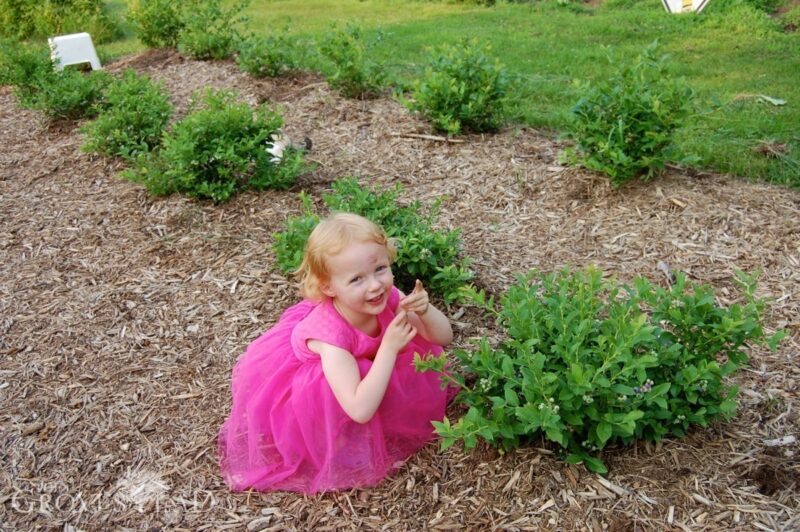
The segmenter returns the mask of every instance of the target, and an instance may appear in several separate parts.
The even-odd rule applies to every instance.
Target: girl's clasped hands
[[[412,312],[418,317],[427,311],[429,305],[428,296],[420,280],[416,280],[415,287],[411,294],[405,296],[401,299],[399,304],[400,308],[387,329],[384,338],[383,343],[397,351],[401,350],[418,332],[417,328],[411,322],[416,320],[408,314]]]

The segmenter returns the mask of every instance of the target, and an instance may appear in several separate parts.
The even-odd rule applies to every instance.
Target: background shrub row
[[[683,126],[693,107],[693,93],[683,82],[669,78],[663,57],[657,57],[655,43],[631,64],[620,64],[616,75],[595,86],[583,85],[584,96],[574,107],[566,136],[576,144],[565,152],[564,160],[607,174],[616,187],[634,177],[650,178],[662,171],[667,162],[675,159],[673,139],[675,131]],[[503,64],[491,56],[490,47],[473,40],[464,40],[456,44],[431,49],[423,74],[412,85],[407,96],[398,93],[399,100],[410,110],[428,119],[434,128],[449,135],[471,132],[497,131],[510,117],[514,84]],[[245,20],[235,16],[246,5],[247,0],[228,10],[222,9],[218,0],[212,0],[188,11],[162,5],[165,0],[140,0],[130,16],[144,42],[154,46],[173,46],[199,59],[219,59],[235,54],[240,68],[254,76],[277,76],[297,68],[304,53],[301,43],[288,37],[287,30],[268,37],[242,36],[236,27]],[[326,77],[330,85],[349,98],[368,98],[378,96],[388,82],[380,66],[369,59],[368,50],[376,41],[366,42],[359,27],[332,28],[318,45],[319,54],[327,60]],[[168,39],[178,34],[176,43]]]
[[[667,162],[676,160],[673,137],[693,110],[693,92],[680,81],[670,79],[663,58],[657,57],[654,44],[631,64],[620,64],[616,75],[594,86],[582,86],[583,97],[574,106],[566,135],[575,144],[567,149],[562,160],[607,174],[616,187],[635,176],[648,179],[661,172]],[[266,37],[244,36],[239,29],[247,19],[240,15],[250,0],[242,0],[225,9],[221,0],[195,0],[179,3],[162,0],[132,0],[127,16],[143,43],[155,47],[173,46],[197,59],[222,59],[235,55],[241,69],[255,76],[278,76],[298,67],[304,48],[285,31]],[[513,84],[504,66],[491,56],[490,48],[470,39],[431,50],[423,75],[411,85],[408,96],[397,95],[405,106],[429,120],[435,129],[453,135],[465,132],[494,131],[502,127],[510,115]],[[327,81],[349,98],[376,97],[387,85],[381,66],[369,60],[367,51],[375,42],[365,42],[359,27],[349,26],[343,29],[333,28],[317,46],[321,56],[327,59]],[[21,104],[42,110],[52,118],[77,118],[89,115],[107,80],[92,73],[89,81],[69,72],[58,75],[45,75],[39,70],[33,78],[15,74]],[[33,2],[2,0],[8,6],[1,19],[7,26],[17,20],[18,35],[29,34],[25,21],[49,10],[102,15],[101,1]],[[26,62],[25,52],[12,51],[3,58],[3,63]],[[219,189],[213,195],[226,195]]]

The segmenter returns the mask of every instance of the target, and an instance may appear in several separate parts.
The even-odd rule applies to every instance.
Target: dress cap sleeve
[[[293,330],[291,340],[293,350],[296,356],[302,361],[313,359],[319,360],[319,355],[308,349],[307,341],[313,339],[335,346],[350,352],[354,351],[356,340],[352,329],[337,313],[329,299],[321,303],[302,320]]]

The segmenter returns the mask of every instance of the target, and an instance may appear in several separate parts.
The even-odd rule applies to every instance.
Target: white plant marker
[[[691,12],[699,13],[705,8],[709,0],[661,0],[664,7],[669,13],[676,14]]]
[[[66,66],[78,64],[89,63],[94,71],[102,68],[102,67],[89,33],[83,33],[79,33],[53,37],[48,39],[51,50],[51,58],[54,62],[56,69],[61,70]]]

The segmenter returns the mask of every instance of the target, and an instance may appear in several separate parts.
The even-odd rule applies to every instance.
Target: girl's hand
[[[417,278],[413,291],[407,295],[400,301],[400,305],[403,310],[415,313],[420,316],[424,315],[427,311],[429,306],[429,297],[427,291],[425,290],[421,281]]]
[[[400,310],[388,326],[381,344],[381,348],[385,348],[390,350],[396,354],[410,342],[418,332],[411,324],[408,319],[406,311]]]
[[[402,295],[398,309],[406,312],[411,323],[416,329],[422,338],[440,346],[444,346],[452,342],[453,338],[452,328],[448,319],[442,312],[429,302],[429,297],[420,280],[416,280],[415,287],[409,295]]]

